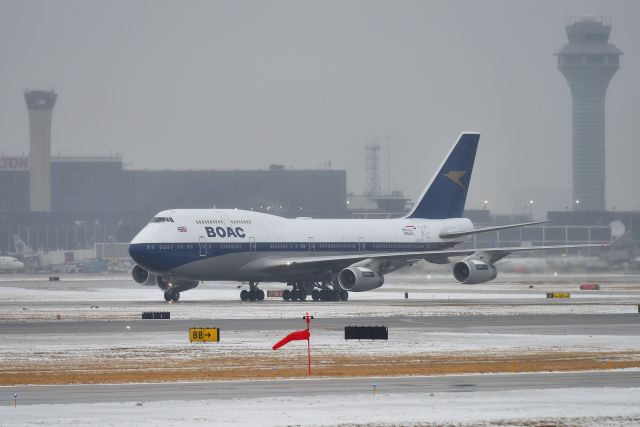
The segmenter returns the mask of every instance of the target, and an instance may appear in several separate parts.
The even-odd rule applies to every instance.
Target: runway
[[[632,371],[510,374],[498,374],[416,377],[358,378],[334,378],[279,380],[140,384],[40,386],[26,386],[0,387],[0,394],[7,396],[18,392],[20,405],[113,402],[134,402],[206,400],[213,399],[246,399],[276,396],[320,396],[327,395],[338,397],[346,395],[371,394],[374,382],[378,393],[413,393],[472,392],[543,389],[607,387],[624,388],[640,387],[640,371]]]
[[[391,335],[397,329],[408,328],[427,333],[467,333],[581,335],[640,335],[640,314],[564,314],[560,315],[505,315],[501,316],[471,315],[442,317],[435,316],[341,317],[326,318],[316,317],[312,323],[312,328],[319,330],[338,331],[349,325],[375,325],[388,327]],[[144,320],[139,319],[123,320],[45,321],[23,322],[0,322],[1,333],[5,335],[50,334],[109,334],[126,331],[130,334],[183,332],[194,326],[212,325],[224,331],[251,331],[262,330],[266,331],[291,330],[301,327],[304,323],[301,317],[277,319],[208,319]],[[304,311],[304,305],[300,311]]]
[[[640,416],[634,405],[640,393],[640,276],[502,278],[499,282],[475,286],[459,286],[446,278],[400,277],[376,291],[351,295],[349,302],[285,302],[276,298],[254,303],[239,301],[236,283],[205,284],[184,294],[176,305],[163,302],[158,288],[134,285],[129,278],[72,276],[50,283],[46,277],[0,277],[0,384],[0,406],[10,406],[9,396],[18,393],[17,407],[7,420],[20,424],[76,421],[87,425],[107,419],[113,425],[141,424],[204,423],[254,424],[256,419],[269,420],[275,410],[287,418],[281,424],[308,424],[310,411],[328,424],[341,424],[344,420],[401,421],[439,419],[482,409],[476,420],[484,420],[488,410],[500,419],[506,411],[535,420],[548,416],[548,406],[561,407],[554,420],[567,419],[566,407],[574,418],[588,412],[597,421],[634,425]],[[306,327],[302,317],[308,311],[312,316],[312,367],[317,378],[305,379],[306,345],[301,342],[275,352],[270,347],[286,333]],[[344,341],[343,327],[350,325],[375,325],[389,327],[388,341]],[[189,343],[188,328],[211,325],[221,329],[221,342],[206,345]],[[170,311],[172,320],[141,320],[142,311]],[[601,283],[601,292],[581,292],[578,285],[586,280]],[[546,299],[547,292],[571,292],[571,299]],[[374,382],[379,400],[371,401]],[[277,289],[280,285],[265,285],[265,289]],[[41,405],[42,411],[32,411],[33,405]],[[409,401],[410,413],[403,410]]]

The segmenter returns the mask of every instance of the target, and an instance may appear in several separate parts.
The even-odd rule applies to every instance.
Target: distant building
[[[605,211],[605,98],[608,85],[612,77],[619,68],[619,56],[623,54],[617,47],[608,42],[611,26],[604,24],[600,18],[588,15],[579,17],[565,28],[570,42],[556,53],[558,60],[558,68],[565,77],[570,87],[573,106],[573,152],[572,156],[573,176],[573,209],[584,211]]]
[[[90,246],[94,243],[109,241],[128,241],[156,212],[176,208],[234,208],[260,211],[288,217],[305,216],[347,218],[346,201],[346,170],[295,170],[280,168],[265,170],[154,170],[125,170],[120,157],[73,158],[51,158],[51,212],[31,211],[29,203],[29,181],[28,158],[0,158],[0,182],[0,251],[12,250],[12,234],[18,233],[33,246],[45,249],[71,249]]]
[[[30,149],[29,156],[0,157],[0,251],[12,250],[12,234],[19,234],[31,245],[40,249],[71,249],[90,246],[98,242],[128,241],[156,213],[163,210],[182,208],[196,208],[243,209],[260,211],[288,217],[305,216],[347,218],[346,193],[346,170],[287,170],[284,165],[272,164],[268,170],[125,170],[121,157],[51,157],[51,118],[57,95],[54,91],[35,90],[24,93],[29,115]]]
[[[115,157],[75,158],[53,157],[51,163],[52,212],[123,212],[138,213],[149,217],[161,210],[176,208],[228,208],[251,209],[289,216],[345,217],[346,213],[346,170],[295,170],[280,168],[264,170],[127,170],[123,168],[122,158]],[[29,178],[26,168],[0,169],[0,212],[28,212]],[[13,163],[26,163],[24,159],[18,158]],[[0,157],[0,164],[9,162]]]

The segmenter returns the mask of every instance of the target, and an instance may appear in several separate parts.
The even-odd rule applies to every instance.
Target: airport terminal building
[[[235,208],[267,212],[287,217],[309,216],[314,217],[347,217],[346,170],[292,170],[276,164],[265,170],[126,170],[120,157],[79,158],[51,157],[51,212],[30,212],[29,201],[29,163],[26,157],[0,158],[0,251],[12,250],[12,234],[19,233],[28,242],[37,247],[52,249],[86,247],[98,241],[128,241],[158,211],[175,208]]]

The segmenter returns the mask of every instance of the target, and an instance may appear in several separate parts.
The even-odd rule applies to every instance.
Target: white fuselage
[[[302,258],[364,253],[423,252],[427,250],[449,249],[463,239],[440,239],[442,231],[452,232],[473,230],[473,225],[468,219],[458,218],[437,220],[400,218],[396,219],[319,219],[303,218],[289,219],[252,211],[236,210],[210,210],[189,209],[162,211],[131,241],[130,252],[133,258],[140,266],[154,273],[165,274],[191,280],[283,281],[298,280],[325,280],[327,271],[297,271],[289,275],[272,271],[267,267],[269,258]],[[390,267],[386,271],[391,271],[396,268]]]
[[[19,271],[24,269],[24,264],[20,261],[14,257],[0,256],[0,271]]]

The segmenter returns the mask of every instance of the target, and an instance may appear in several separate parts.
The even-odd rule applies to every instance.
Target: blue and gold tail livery
[[[463,213],[480,135],[476,133],[462,133],[437,172],[431,180],[406,218],[421,218],[434,219],[461,218]]]

